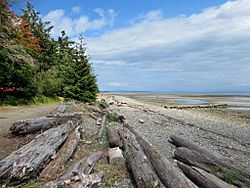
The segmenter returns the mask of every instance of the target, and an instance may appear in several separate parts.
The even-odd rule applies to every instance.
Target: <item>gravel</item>
[[[111,109],[125,116],[129,124],[132,126],[159,150],[167,158],[174,163],[173,154],[176,148],[169,141],[170,135],[173,134],[181,135],[224,156],[229,157],[246,165],[250,165],[250,124],[244,121],[240,118],[233,118],[227,117],[227,113],[223,116],[217,116],[216,113],[209,113],[203,110],[183,110],[167,109],[157,106],[151,104],[147,104],[134,99],[121,96],[113,96],[112,99],[113,100],[125,103],[124,105],[112,105]],[[108,102],[111,98],[108,94],[103,96]],[[140,123],[142,119],[145,123]]]

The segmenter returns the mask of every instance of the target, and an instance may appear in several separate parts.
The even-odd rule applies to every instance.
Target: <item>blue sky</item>
[[[137,0],[32,0],[31,2],[41,14],[43,20],[50,21],[55,26],[52,32],[53,37],[57,37],[61,30],[65,30],[72,40],[76,40],[79,33],[84,34],[87,44],[87,50],[95,72],[98,76],[98,83],[101,90],[134,90],[170,92],[250,92],[250,0],[244,0],[231,1],[219,0]],[[12,7],[17,11],[25,5],[21,0]]]

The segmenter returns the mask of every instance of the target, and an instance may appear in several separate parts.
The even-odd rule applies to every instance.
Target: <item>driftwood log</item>
[[[149,142],[142,138],[128,123],[124,122],[124,127],[125,127],[132,131],[136,137],[137,140],[143,149],[146,155],[150,161],[154,169],[162,182],[166,187],[171,188],[192,188],[197,187],[189,180],[179,171],[164,157],[160,154],[158,150],[152,146]]]
[[[125,162],[125,160],[123,156],[122,151],[119,147],[115,147],[117,148],[109,148],[108,153],[109,163],[114,164],[124,164]]]
[[[45,184],[44,188],[52,188],[67,187],[65,188],[75,187],[79,188],[84,187],[89,187],[98,185],[102,180],[103,176],[103,173],[91,174],[93,168],[98,161],[103,158],[107,157],[107,150],[98,150],[92,154],[87,158],[81,160],[72,165],[61,177],[54,181],[49,182]]]
[[[179,162],[177,162],[178,167],[182,170],[187,177],[198,186],[204,188],[236,188],[236,187],[225,182],[220,179],[214,175],[196,167],[189,166],[183,163]]]
[[[48,129],[64,123],[70,120],[76,123],[81,119],[81,114],[79,113],[75,113],[77,114],[72,114],[60,116],[51,116],[36,118],[31,119],[23,120],[18,121],[13,124],[10,129],[11,133],[17,135],[21,135],[38,132],[39,131],[44,131]]]
[[[28,144],[22,147],[18,150],[14,152],[0,162],[0,181],[6,182],[12,184],[19,183],[37,175],[40,170],[48,163],[56,152],[64,142],[69,134],[67,134],[68,128],[68,122],[55,128],[50,129],[44,132],[39,135],[32,141]]]
[[[240,163],[237,163],[233,160],[229,158],[223,156],[219,154],[215,153],[210,150],[191,141],[190,140],[180,136],[175,135],[171,135],[171,137],[170,137],[173,143],[174,144],[178,147],[183,147],[196,151],[201,154],[204,155],[217,163],[218,165],[226,167],[226,168],[234,170],[239,172],[246,177],[250,179],[250,167],[244,165]]]
[[[122,141],[119,134],[118,129],[110,127],[107,128],[108,140],[109,144],[111,148],[116,147],[122,147]]]
[[[59,105],[56,110],[57,113],[65,113],[68,108],[68,105],[64,103],[63,103],[59,104]]]
[[[215,160],[211,158],[196,151],[188,149],[189,148],[179,147],[175,152],[175,158],[182,162],[187,164],[193,166],[197,167],[206,171],[214,174],[218,177],[235,185],[239,187],[245,188],[250,187],[250,180],[249,178],[244,176],[244,174],[240,171],[239,171],[234,168],[229,168],[230,164],[224,165],[226,163],[223,161]]]
[[[97,139],[100,140],[102,139],[103,133],[105,129],[106,115],[105,114],[102,116],[101,127],[98,133]]]
[[[79,172],[78,172],[70,179],[61,180],[56,182],[49,182],[44,185],[43,188],[76,188],[99,187],[103,179],[104,175],[102,172],[92,174],[88,175],[82,174]]]
[[[150,187],[160,187],[160,181],[157,176],[149,160],[143,151],[143,150],[136,140],[135,136],[131,131],[126,128],[124,128],[119,130],[119,134],[121,135],[126,153],[127,157],[126,158],[128,165],[132,172],[134,179],[136,183],[137,187],[143,188]]]
[[[206,109],[211,108],[223,108],[227,107],[227,104],[204,104],[202,105],[185,105],[175,106],[177,105],[173,106],[165,105],[164,108],[171,109],[189,109],[204,108]]]
[[[74,130],[72,126],[71,130],[72,130],[63,146],[60,149],[56,155],[56,158],[47,165],[43,170],[40,176],[45,179],[48,180],[54,180],[61,176],[64,171],[65,167],[65,166],[68,161],[72,156],[77,146],[80,139],[81,131],[82,133],[82,128],[83,127],[79,126],[75,129]]]

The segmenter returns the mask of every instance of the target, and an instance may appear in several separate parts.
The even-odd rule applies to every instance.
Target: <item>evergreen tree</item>
[[[0,19],[0,88],[15,88],[12,92],[7,92],[3,89],[1,91],[1,98],[5,98],[9,96],[14,96],[20,98],[24,98],[34,96],[35,92],[35,86],[33,83],[34,72],[33,72],[32,68],[34,65],[34,60],[26,51],[24,46],[18,42],[22,33],[18,28],[17,24],[16,24],[18,20],[18,16],[13,13],[10,9],[7,1],[0,0],[0,12],[1,10]]]
[[[37,12],[31,4],[27,2],[26,8],[23,12],[21,16],[18,16],[11,11],[6,0],[0,0],[0,81],[0,94],[1,98],[15,97],[18,98],[29,98],[35,96],[63,96],[67,98],[78,100],[83,102],[94,101],[99,90],[96,81],[96,77],[93,72],[92,68],[88,61],[85,45],[83,42],[83,37],[79,37],[79,44],[69,40],[64,30],[56,42],[50,35],[51,27],[48,22],[43,22],[39,16],[39,12]],[[15,88],[15,91],[9,93],[3,90],[7,87]]]
[[[88,59],[86,55],[86,50],[82,35],[79,38],[79,42],[80,43],[76,44],[77,55],[75,56],[74,63],[72,66],[74,71],[74,76],[71,81],[74,82],[68,86],[67,85],[64,89],[65,97],[72,98],[80,101],[87,102],[94,101],[96,98],[97,93],[99,92],[98,87],[96,83],[96,77],[94,74],[90,64],[89,65]]]

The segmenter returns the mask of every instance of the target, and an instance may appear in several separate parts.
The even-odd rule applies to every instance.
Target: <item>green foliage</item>
[[[107,116],[106,121],[109,122],[119,122],[118,118],[118,114],[115,112],[111,112],[113,113],[109,113]]]
[[[240,173],[235,171],[231,171],[231,170],[227,172],[226,172],[223,179],[226,180],[224,181],[230,184],[234,184],[236,179],[240,176]]]
[[[96,101],[96,105],[100,108],[102,109],[106,109],[110,106],[106,101],[102,99],[101,101]]]
[[[19,99],[30,100],[31,98],[44,96],[49,97],[61,96],[68,99],[72,99],[84,102],[96,101],[96,96],[99,91],[96,81],[96,77],[94,74],[85,52],[86,48],[81,35],[79,39],[79,43],[72,42],[63,30],[57,41],[52,38],[50,34],[52,27],[49,22],[43,22],[39,16],[39,12],[34,9],[33,5],[27,2],[26,9],[22,11],[22,16],[15,15],[9,8],[9,5],[4,0],[0,0],[0,9],[1,7],[0,21],[0,87],[16,87],[13,92],[0,91],[1,100],[11,99],[12,102],[13,97]]]
[[[0,53],[0,81],[1,87],[13,87],[17,89],[13,92],[11,92],[1,91],[1,98],[4,98],[8,96],[6,95],[14,96],[17,98],[28,98],[34,96],[36,91],[36,88],[33,82],[34,75],[32,69],[30,65],[25,63],[19,63],[11,61],[3,50],[1,48]]]
[[[42,95],[51,97],[55,96],[61,91],[62,79],[59,75],[59,74],[58,70],[54,67],[44,72],[42,72],[38,73],[35,77],[35,85],[37,85],[37,94],[38,96],[42,96]]]
[[[57,97],[47,97],[43,96],[39,97],[26,98],[18,99],[12,96],[8,96],[8,97],[0,101],[0,105],[2,106],[6,106],[11,105],[11,106],[26,105],[40,104],[49,103],[54,103],[61,102],[62,100],[61,98]]]

